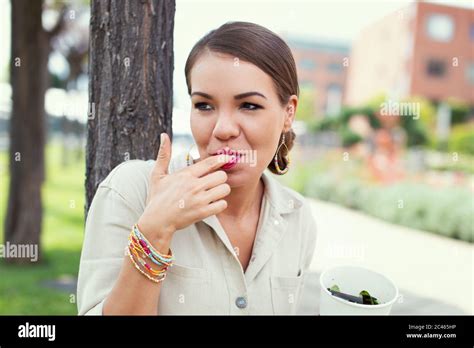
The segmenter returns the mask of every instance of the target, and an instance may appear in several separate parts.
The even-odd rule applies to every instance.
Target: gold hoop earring
[[[190,154],[191,150],[195,147],[195,144],[192,144],[188,151],[186,155],[186,165],[189,166],[193,164],[194,164],[194,160]]]
[[[274,158],[274,162],[275,168],[278,174],[281,175],[282,175],[288,172],[289,168],[290,160],[289,154],[289,150],[285,142],[285,134],[283,133],[282,137],[282,141],[280,145],[278,147]],[[284,157],[287,163],[286,162],[286,167],[283,169],[280,168],[278,162],[278,154],[280,149],[283,145],[286,147],[287,151],[287,155]]]

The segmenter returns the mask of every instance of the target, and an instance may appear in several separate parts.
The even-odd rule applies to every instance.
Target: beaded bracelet
[[[129,236],[129,241],[127,250],[127,254],[129,255],[130,259],[137,270],[151,280],[158,283],[165,279],[167,269],[172,266],[174,258],[171,251],[169,255],[164,255],[158,252],[148,241],[139,230],[136,224],[133,227]],[[160,266],[164,268],[158,270],[153,268],[144,260],[151,259],[156,264]]]
[[[136,250],[144,255],[144,258],[149,258],[154,263],[159,266],[164,266],[168,267],[168,264],[166,264],[158,260],[152,255],[150,250],[149,249],[143,242],[141,244],[134,236],[130,235],[129,240],[129,246],[131,246]]]
[[[158,283],[162,281],[166,278],[166,273],[164,274],[160,277],[153,277],[148,274],[143,270],[141,269],[133,257],[129,250],[130,249],[127,249],[127,253],[130,258],[131,261],[135,268],[142,274],[152,281],[156,283]]]
[[[157,276],[165,273],[167,269],[167,267],[164,268],[160,270],[153,269],[143,258],[140,254],[139,256],[140,251],[137,251],[133,246],[129,246],[129,252],[133,253],[135,255],[136,259],[144,269],[145,267],[149,273],[154,276]]]
[[[143,249],[146,254],[151,258],[158,261],[154,263],[160,264],[171,265],[173,261],[173,256],[170,249],[170,255],[164,255],[160,253],[154,248],[151,245],[148,241],[142,234],[139,230],[137,224],[133,225],[132,233],[133,237],[135,237],[137,241]]]
[[[145,256],[145,258],[149,258],[154,263],[159,266],[164,266],[168,267],[172,265],[172,263],[173,259],[169,259],[164,262],[162,260],[158,260],[153,254],[150,249],[150,247],[148,243],[147,243],[143,240],[138,240],[133,234],[132,236],[133,231],[129,237],[129,245],[131,245],[138,251],[142,252]]]

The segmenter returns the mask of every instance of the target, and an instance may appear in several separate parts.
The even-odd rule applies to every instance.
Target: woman
[[[78,296],[79,314],[290,314],[296,313],[303,284],[302,280],[311,262],[316,242],[316,230],[309,206],[299,194],[280,185],[265,169],[280,175],[288,171],[289,155],[295,136],[291,128],[295,115],[299,93],[295,63],[289,47],[276,34],[256,24],[232,21],[204,36],[193,48],[186,63],[185,72],[189,95],[192,100],[191,129],[200,157],[194,160],[180,156],[172,159],[170,138],[163,132],[157,161],[132,160],[118,165],[99,186],[89,211],[79,273]]]

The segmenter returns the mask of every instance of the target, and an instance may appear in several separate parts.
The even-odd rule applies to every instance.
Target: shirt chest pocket
[[[272,297],[273,313],[277,315],[286,315],[295,314],[298,302],[300,297],[302,286],[302,274],[300,273],[297,277],[293,277],[271,276],[271,293]]]
[[[209,303],[208,299],[210,286],[210,279],[208,270],[201,268],[193,268],[174,264],[168,271],[166,278],[162,283],[158,308],[159,315],[177,315],[206,314],[209,310]]]

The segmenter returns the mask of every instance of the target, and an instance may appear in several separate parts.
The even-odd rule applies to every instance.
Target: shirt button
[[[238,297],[235,302],[237,307],[242,309],[247,307],[247,301],[245,297]]]
[[[276,218],[274,221],[275,226],[276,225],[280,224],[279,223],[279,222]]]

